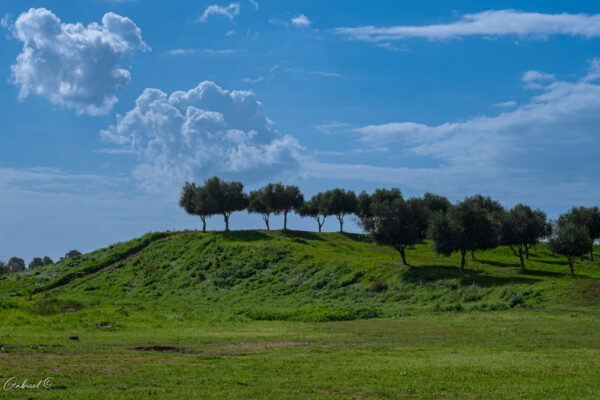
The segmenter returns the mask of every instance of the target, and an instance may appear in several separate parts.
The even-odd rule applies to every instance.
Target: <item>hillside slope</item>
[[[476,253],[477,261],[469,260],[466,275],[460,274],[458,257],[445,258],[435,255],[427,242],[415,246],[407,251],[410,267],[402,266],[396,250],[375,244],[365,235],[332,233],[243,231],[202,233],[194,231],[155,233],[42,268],[0,278],[0,303],[5,307],[24,307],[34,312],[48,314],[98,307],[116,307],[130,311],[159,310],[179,315],[216,316],[231,318],[320,320],[349,319],[431,312],[475,310],[499,310],[516,307],[559,310],[600,310],[600,265],[583,261],[576,265],[576,279],[570,277],[565,258],[547,253],[544,243],[533,250],[525,274],[519,271],[518,259],[506,248]]]

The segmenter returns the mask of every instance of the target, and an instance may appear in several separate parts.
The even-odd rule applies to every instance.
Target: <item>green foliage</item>
[[[20,272],[25,270],[25,264],[24,260],[18,257],[11,257],[8,262],[6,266],[8,270],[8,272]]]
[[[379,189],[372,198],[372,202],[370,206],[370,212],[373,217],[373,236],[376,242],[382,244],[391,246],[395,248],[400,252],[403,264],[407,265],[405,250],[407,246],[410,246],[425,238],[424,232],[427,225],[427,213],[422,203],[415,199],[404,200],[401,195],[399,189],[393,189],[389,191],[383,189]]]
[[[322,227],[325,221],[326,217],[330,215],[327,205],[325,193],[319,193],[313,196],[312,196],[310,200],[306,202],[301,206],[296,209],[296,211],[300,216],[305,217],[309,217],[315,219],[318,225],[318,232],[322,232]]]
[[[566,256],[571,271],[571,275],[574,276],[574,258],[583,256],[591,248],[593,243],[589,236],[587,229],[583,226],[577,225],[568,220],[560,221],[548,242],[548,247],[552,252]]]
[[[344,216],[355,213],[357,209],[357,201],[356,194],[352,191],[348,191],[339,188],[335,188],[324,193],[325,210],[328,215],[335,215],[340,225],[340,232],[343,232]]]
[[[30,270],[44,265],[43,259],[39,257],[34,257],[28,266],[28,267]]]
[[[500,220],[503,210],[502,206],[488,197],[478,196],[468,197],[463,201],[451,208],[445,213],[439,211],[430,217],[428,236],[433,239],[436,253],[448,256],[455,252],[461,252],[461,270],[464,270],[466,251],[486,250],[495,248],[499,243]]]
[[[239,182],[226,182],[215,176],[205,181],[204,188],[207,197],[214,206],[214,213],[223,215],[227,232],[229,229],[229,218],[232,212],[239,211],[246,209],[248,205],[248,197],[243,191],[243,184]]]
[[[250,192],[248,210],[251,213],[257,213],[262,215],[267,227],[267,230],[270,230],[269,221],[270,215],[273,213],[277,214],[279,212],[278,199],[276,191],[277,184],[270,183],[258,190]]]
[[[549,235],[551,230],[546,219],[546,214],[539,209],[534,211],[528,206],[522,204],[518,204],[507,212],[502,215],[501,222],[501,244],[509,246],[515,255],[520,258],[521,269],[525,269],[523,255],[524,250],[538,243],[540,239],[544,238]]]

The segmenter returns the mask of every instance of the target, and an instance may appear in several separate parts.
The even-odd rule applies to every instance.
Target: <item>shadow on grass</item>
[[[424,283],[433,282],[446,279],[459,279],[462,285],[467,285],[476,284],[484,287],[501,286],[511,284],[532,284],[540,281],[539,279],[522,277],[502,277],[485,275],[473,270],[467,268],[464,274],[461,272],[459,267],[438,265],[430,266],[410,266],[403,276],[402,280],[412,283]]]
[[[558,278],[565,277],[569,276],[568,267],[569,266],[565,265],[565,271],[564,273],[548,271],[526,269],[524,273],[524,274],[528,275],[541,276]]]
[[[269,235],[261,231],[255,230],[247,230],[243,231],[227,231],[217,232],[222,238],[226,240],[237,241],[251,241],[272,240],[273,238]]]
[[[351,240],[361,242],[373,242],[372,238],[369,234],[351,233],[346,232],[342,232],[341,235]]]
[[[285,230],[280,230],[282,231],[279,231],[282,235],[288,238],[295,239],[299,239],[312,240],[323,241],[325,240],[316,234],[316,233],[308,231]]]
[[[507,267],[514,268],[512,267],[520,268],[519,262],[517,258],[515,257],[516,259],[514,263],[503,262],[497,261],[485,260],[477,258],[475,261],[484,264],[497,267]]]

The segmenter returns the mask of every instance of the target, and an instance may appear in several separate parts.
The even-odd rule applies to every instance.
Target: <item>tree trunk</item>
[[[318,221],[318,232],[321,233],[322,231],[322,226],[324,222],[322,222]]]
[[[593,262],[594,260],[594,253],[593,244],[592,247],[590,251],[590,261]]]
[[[475,261],[474,252],[474,250],[471,250],[471,258],[474,262]]]
[[[267,231],[270,231],[269,220],[269,216],[265,215],[264,217],[263,215],[263,218],[266,224]]]
[[[287,228],[287,212],[288,211],[284,212],[284,225],[283,229],[286,230]]]
[[[525,257],[528,261],[529,259],[529,247],[526,243],[525,248]]]
[[[226,229],[224,230],[229,231],[229,215],[225,214],[223,214],[224,218],[225,225]]]
[[[204,234],[206,231],[206,217],[202,216],[199,218],[201,218],[203,225],[203,230],[202,230]]]
[[[465,263],[466,250],[461,250],[461,273],[465,273]]]
[[[400,253],[403,265],[408,265],[407,260],[406,262],[406,257],[405,250],[403,246],[398,247],[398,249]]]
[[[521,270],[524,271],[525,271],[525,267],[524,263],[523,252],[522,247],[519,247],[519,254]]]
[[[343,216],[338,216],[338,218],[340,225],[340,233],[343,233]]]
[[[574,269],[574,261],[573,257],[569,257],[569,265],[571,273],[571,277],[575,278]]]

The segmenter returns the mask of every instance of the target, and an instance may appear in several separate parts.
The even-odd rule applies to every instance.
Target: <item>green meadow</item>
[[[37,269],[0,277],[0,384],[12,377],[34,383],[49,377],[54,381],[50,388],[1,390],[1,398],[112,399],[167,398],[345,399],[374,398],[455,399],[596,399],[600,397],[600,264],[578,259],[572,279],[565,258],[548,252],[543,242],[531,251],[524,273],[508,247],[475,253],[475,260],[468,259],[466,274],[460,274],[458,255],[445,258],[434,254],[428,241],[407,249],[408,266],[403,266],[395,249],[374,244],[367,235],[289,231],[187,232],[156,233]]]

